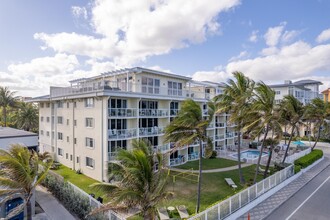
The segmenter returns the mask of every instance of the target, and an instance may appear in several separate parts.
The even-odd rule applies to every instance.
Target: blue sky
[[[324,87],[330,87],[330,1],[324,0],[249,0],[147,0],[125,1],[103,0],[90,1],[72,0],[61,0],[53,1],[35,0],[31,1],[3,0],[0,6],[0,27],[2,31],[0,35],[0,85],[9,87],[20,95],[36,96],[46,94],[49,90],[49,86],[65,86],[70,79],[96,75],[102,72],[124,67],[141,66],[190,76],[198,80],[225,81],[230,76],[232,71],[241,71],[255,80],[263,80],[269,83],[276,83],[288,79],[295,80],[309,78],[323,81]]]

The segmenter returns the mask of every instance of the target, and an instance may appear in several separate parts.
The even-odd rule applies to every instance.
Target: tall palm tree
[[[204,117],[201,107],[198,103],[190,99],[188,99],[182,103],[182,106],[178,114],[174,119],[165,129],[165,141],[175,143],[176,148],[193,144],[195,142],[199,142],[199,174],[198,181],[197,198],[196,213],[198,213],[200,208],[201,185],[202,179],[202,168],[203,146],[203,142],[207,142],[207,145],[211,145],[212,143],[206,132],[209,125],[213,118],[214,112],[214,106],[212,102],[208,102],[208,117]],[[209,146],[207,147],[211,148],[214,146]]]
[[[14,106],[16,101],[16,98],[15,100],[14,96],[16,92],[11,92],[8,87],[1,87],[0,85],[0,107],[2,107],[2,111],[4,123],[5,128],[7,125],[7,108],[10,106]]]
[[[254,183],[256,182],[262,155],[265,145],[265,141],[267,137],[269,132],[273,126],[280,127],[278,120],[278,115],[276,111],[275,92],[268,86],[263,82],[259,82],[255,88],[254,99],[250,112],[247,112],[247,118],[253,119],[252,123],[248,123],[244,128],[256,127],[256,131],[257,135],[263,133],[263,140],[261,144],[260,153],[258,159],[255,176],[254,177]],[[250,117],[252,113],[254,116]]]
[[[168,173],[163,166],[163,159],[161,153],[155,154],[152,150],[152,148],[149,143],[141,139],[141,140],[132,140],[133,149],[131,151],[123,150],[118,151],[116,162],[110,162],[110,180],[113,176],[118,182],[114,184],[108,183],[96,183],[90,186],[91,188],[106,194],[111,200],[102,210],[94,210],[91,214],[111,209],[121,210],[119,209],[138,208],[141,212],[144,219],[155,219],[156,211],[156,205],[168,197],[171,193],[165,191]]]
[[[32,219],[31,204],[31,197],[36,187],[45,177],[52,163],[52,160],[46,161],[42,161],[38,159],[38,155],[35,151],[30,152],[26,147],[16,144],[11,146],[8,152],[4,150],[0,149],[0,167],[2,168],[0,174],[0,185],[2,190],[0,190],[0,194],[5,195],[9,197],[14,193],[18,193],[23,196],[24,202],[22,206],[19,206],[11,211],[7,217],[9,218],[14,216],[21,212],[25,205],[27,208],[27,218],[28,220]]]
[[[225,86],[222,94],[218,95],[215,99],[217,109],[216,113],[230,113],[229,122],[237,124],[236,128],[238,135],[238,162],[240,182],[242,184],[246,183],[245,182],[242,172],[241,165],[241,157],[240,153],[241,147],[241,132],[245,125],[247,119],[245,114],[249,111],[252,100],[253,90],[254,90],[255,82],[247,77],[241,72],[234,72],[233,74],[235,80],[229,79]]]
[[[38,113],[38,108],[32,104],[30,103],[20,102],[14,116],[14,122],[17,126],[19,128],[28,131],[37,131],[38,129],[39,120]]]
[[[306,107],[306,113],[305,118],[311,122],[312,123],[314,123],[314,126],[316,130],[317,136],[313,145],[312,150],[314,149],[316,145],[320,138],[321,132],[322,127],[326,125],[328,119],[329,121],[330,117],[330,103],[328,102],[324,102],[322,99],[318,98],[314,98]]]
[[[302,120],[304,116],[305,112],[305,109],[302,103],[292,95],[289,95],[284,97],[284,98],[280,104],[280,115],[284,117],[284,121],[288,121],[287,122],[291,129],[290,135],[288,143],[284,157],[282,163],[284,163],[287,156],[288,151],[293,137],[296,130],[298,133],[298,129],[297,127],[302,124]]]
[[[264,173],[264,178],[268,177],[267,176],[270,165],[271,160],[272,158],[272,154],[274,149],[279,143],[279,136],[278,136],[274,138],[268,138],[265,140],[263,141],[265,142],[264,145],[268,147],[268,153],[269,151],[267,163],[266,166]]]

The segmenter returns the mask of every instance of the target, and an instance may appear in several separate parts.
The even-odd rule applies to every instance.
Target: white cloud
[[[192,79],[198,81],[209,81],[218,83],[227,81],[227,80],[231,75],[224,71],[219,71],[213,70],[215,71],[199,71],[195,72],[192,76]]]
[[[279,25],[279,26],[268,28],[268,30],[264,36],[265,41],[268,46],[272,47],[277,45],[279,41],[283,31],[286,24],[286,22],[284,22]]]
[[[64,52],[78,55],[82,55],[97,59],[110,58],[117,65],[128,66],[137,61],[143,61],[149,56],[164,54],[168,53],[172,50],[188,46],[188,45],[205,41],[208,34],[218,33],[220,25],[217,20],[219,13],[224,12],[240,4],[240,0],[194,0],[188,1],[184,0],[124,1],[97,0],[93,6],[91,12],[91,25],[97,37],[90,35],[81,35],[74,33],[59,33],[53,34],[39,33],[35,34],[35,38],[43,41],[46,47],[51,48],[58,52]],[[83,13],[79,7],[74,13],[79,14]]]
[[[89,18],[88,17],[87,9],[85,7],[73,6],[72,5],[71,11],[72,9],[72,14],[77,18],[83,17],[85,19]]]
[[[324,30],[320,33],[316,39],[317,42],[320,43],[330,40],[330,28],[325,30]]]
[[[300,34],[300,31],[294,30],[290,31],[285,31],[282,36],[281,39],[282,42],[287,43],[291,41],[295,38]]]
[[[258,33],[259,31],[258,30],[254,30],[254,32],[253,30],[249,38],[249,41],[255,43],[258,41]]]
[[[239,55],[231,57],[229,60],[229,62],[241,59],[242,58],[247,56],[248,54],[248,52],[246,51],[241,51]]]

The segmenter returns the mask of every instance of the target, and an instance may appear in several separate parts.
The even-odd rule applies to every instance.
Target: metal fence
[[[273,188],[278,185],[285,180],[294,175],[294,167],[295,166],[291,165],[276,173],[246,189],[225,200],[220,202],[215,205],[196,215],[188,219],[191,220],[195,219],[202,220],[216,220],[214,219],[220,220],[226,218],[234,212],[241,208]]]
[[[286,160],[284,161],[287,163],[292,163],[296,160],[310,153],[311,152],[311,148],[307,148],[307,149],[302,151],[298,153],[294,153],[293,155],[287,156]]]
[[[83,196],[88,198],[89,199],[90,207],[91,205],[92,209],[94,208],[99,208],[103,206],[104,205],[90,195],[75,185],[68,181],[68,184],[73,188],[75,192],[79,193]],[[126,218],[121,216],[117,213],[113,212],[114,211],[109,210],[107,214],[104,214],[108,216],[109,220],[125,220]]]

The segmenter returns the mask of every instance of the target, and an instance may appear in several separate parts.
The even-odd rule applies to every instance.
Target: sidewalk
[[[249,211],[242,216],[237,219],[244,220],[248,219],[248,213],[250,213],[250,220],[264,219],[277,208],[289,198],[293,195],[316,176],[323,170],[330,165],[330,159],[326,157],[321,162],[311,169],[283,188]]]
[[[202,171],[202,173],[213,173],[229,171],[238,169],[238,165],[233,166],[229,167],[215,169],[205,170]],[[191,170],[183,169],[173,168],[174,167],[170,168],[171,171],[184,172],[199,173],[199,170]],[[242,168],[247,167],[252,165],[254,164],[241,164],[241,166]]]
[[[63,205],[59,203],[57,199],[49,192],[48,192],[46,188],[39,186],[36,189],[36,200],[44,211],[46,213],[39,214],[32,218],[36,220],[42,219],[45,220],[76,220],[69,211],[66,210]]]

